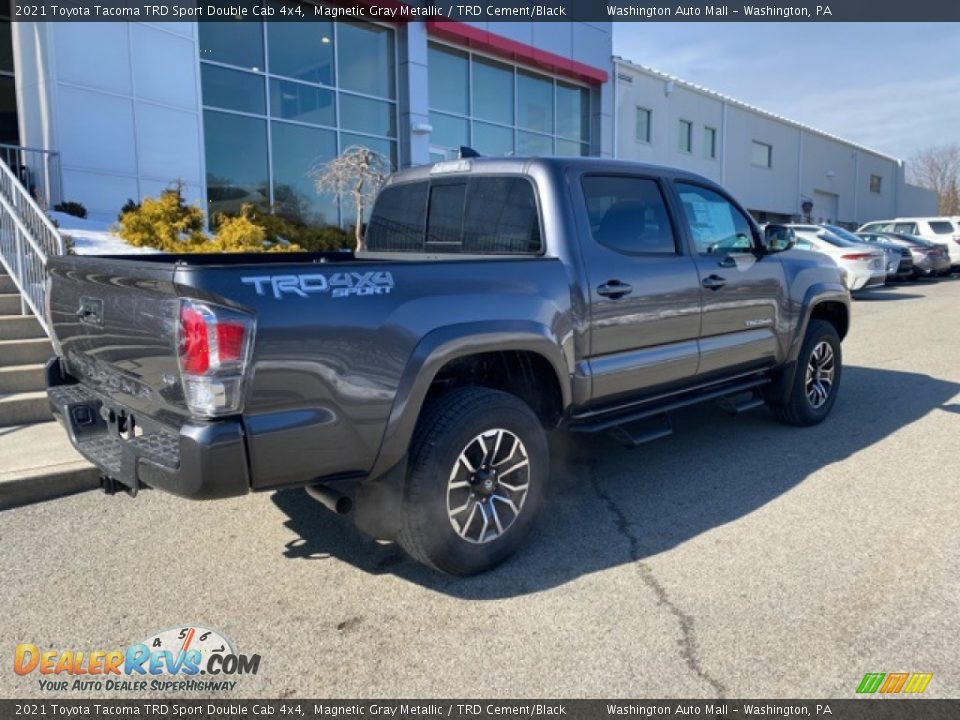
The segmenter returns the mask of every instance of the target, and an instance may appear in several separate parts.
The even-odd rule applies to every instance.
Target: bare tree
[[[342,202],[348,200],[352,201],[356,212],[356,220],[355,231],[357,250],[361,251],[365,249],[362,229],[365,210],[371,205],[377,193],[391,173],[391,165],[388,159],[381,154],[365,146],[353,145],[344,150],[337,158],[315,166],[312,175],[317,192],[322,194],[329,193]]]
[[[936,192],[938,197],[938,213],[949,216],[960,215],[960,142],[936,146],[932,146],[917,152],[911,159],[908,166],[910,180],[915,184]]]

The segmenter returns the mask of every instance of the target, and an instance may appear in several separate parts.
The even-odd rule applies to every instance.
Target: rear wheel
[[[537,416],[525,403],[509,393],[483,388],[463,388],[448,392],[425,408],[412,444],[402,510],[402,529],[397,541],[417,561],[454,575],[470,575],[489,570],[512,555],[524,540],[543,501],[545,486],[549,473],[549,456],[545,432]]]
[[[819,423],[827,417],[835,402],[842,371],[841,341],[833,325],[823,320],[811,320],[808,327],[807,334],[797,360],[797,368],[788,397],[784,401],[770,403],[771,409],[780,421],[790,425],[807,426]]]

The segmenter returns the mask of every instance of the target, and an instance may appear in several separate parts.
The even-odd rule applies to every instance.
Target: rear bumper
[[[871,274],[871,271],[860,271],[855,274],[851,273],[849,280],[849,290],[855,291],[883,286],[886,281],[886,274],[880,271],[875,271],[879,274]]]
[[[147,486],[192,499],[213,499],[247,494],[250,487],[243,431],[240,422],[228,419],[209,424],[187,424],[176,430],[137,415],[84,385],[74,382],[63,371],[58,357],[47,363],[47,390],[51,411],[64,428],[77,451],[109,477],[134,490]],[[140,429],[130,435],[130,426]]]

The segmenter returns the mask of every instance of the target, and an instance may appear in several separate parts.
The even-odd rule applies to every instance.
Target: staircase
[[[46,277],[45,266],[48,257],[65,253],[64,239],[37,202],[37,197],[47,201],[59,197],[59,175],[51,175],[50,168],[58,166],[56,153],[34,149],[0,146],[0,428],[53,420],[46,401],[43,365],[53,354],[43,310]]]
[[[53,422],[45,393],[44,364],[54,353],[49,337],[50,330],[43,315],[47,258],[65,253],[64,239],[41,208],[41,204],[52,203],[59,194],[59,176],[49,171],[58,167],[56,153],[0,145],[0,510],[95,488],[99,481],[99,471],[74,450],[65,432]]]
[[[35,316],[21,314],[21,297],[12,279],[0,267],[0,427],[5,427],[53,420],[47,403],[43,370],[44,364],[54,353],[50,342]]]

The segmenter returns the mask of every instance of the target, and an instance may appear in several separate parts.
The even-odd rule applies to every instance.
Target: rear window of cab
[[[453,179],[429,180],[391,185],[381,191],[374,206],[365,236],[367,249],[373,252],[395,252],[461,254],[539,254],[543,249],[538,208],[532,183],[528,179],[517,176],[472,176]]]

